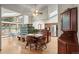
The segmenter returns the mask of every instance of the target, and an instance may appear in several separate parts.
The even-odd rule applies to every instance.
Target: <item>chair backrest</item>
[[[49,36],[50,38],[50,34],[49,30],[42,30],[41,32],[43,35],[44,38],[45,36],[48,43],[50,41]]]
[[[26,39],[27,42],[30,43],[35,43],[36,39],[35,38],[31,36],[27,36]]]

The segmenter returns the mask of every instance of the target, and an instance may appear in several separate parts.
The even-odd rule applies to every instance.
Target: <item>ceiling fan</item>
[[[32,15],[35,16],[42,15],[44,13],[38,9],[37,8],[36,6],[38,5],[35,5],[35,9],[33,10]]]

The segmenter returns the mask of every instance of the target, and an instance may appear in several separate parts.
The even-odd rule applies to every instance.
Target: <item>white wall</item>
[[[33,16],[32,18],[32,22],[31,22],[36,29],[38,29],[38,24],[42,24],[41,27],[43,29],[44,29],[44,25],[45,23],[48,19],[48,8],[46,8],[43,10],[42,11],[43,14],[37,16]],[[36,24],[36,25],[35,26],[35,24]]]
[[[67,9],[70,8],[76,7],[78,5],[74,4],[61,4],[57,7],[60,7],[58,9],[60,10],[60,14],[61,13]]]
[[[49,18],[49,14],[53,12],[58,9],[58,5],[56,4],[49,4],[48,7],[43,10],[42,9],[43,14],[36,17],[33,17],[32,22],[32,23],[38,21],[39,24],[39,22],[46,23],[51,23],[49,22],[53,23],[53,21],[50,21]],[[55,19],[59,19],[57,18],[59,17],[55,18]]]
[[[24,24],[29,24],[29,16],[25,15],[24,16]]]
[[[77,5],[78,9],[78,34],[77,32],[78,40],[78,44],[79,42],[79,5]]]
[[[1,27],[0,29],[0,50],[1,48]],[[0,6],[0,19],[1,17],[1,4]],[[1,21],[0,23],[0,28],[1,26]]]
[[[33,16],[29,16],[29,22],[28,20],[29,24],[32,24],[32,20]]]
[[[57,9],[58,11],[58,4],[49,4],[48,7],[48,21],[47,19],[46,23],[53,23],[57,22],[58,16],[55,17],[51,19],[50,20],[49,16],[51,13],[56,11]]]
[[[48,14],[49,14],[54,11],[58,9],[58,5],[56,4],[50,4],[52,5],[48,5]]]

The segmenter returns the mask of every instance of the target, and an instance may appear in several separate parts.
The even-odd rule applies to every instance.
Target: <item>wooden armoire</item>
[[[63,35],[62,33],[58,40],[58,53],[61,54],[71,54],[78,53],[78,44],[77,31],[77,7],[73,8],[70,8],[65,11],[62,13],[61,14],[61,30],[63,31]]]

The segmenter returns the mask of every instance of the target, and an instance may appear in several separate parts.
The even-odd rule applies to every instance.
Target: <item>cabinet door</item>
[[[62,17],[63,17],[62,20],[62,27],[63,31],[69,31],[70,29],[70,11],[68,11],[64,13]]]
[[[58,40],[58,53],[61,54],[66,54],[66,44],[64,44]]]
[[[77,8],[73,8],[72,10],[71,8],[71,30],[73,31],[77,31]]]
[[[77,46],[78,45],[76,45],[73,43],[70,45],[71,44],[67,45],[67,52],[68,54],[72,54],[79,53],[78,51],[77,53],[77,48],[78,50]]]

